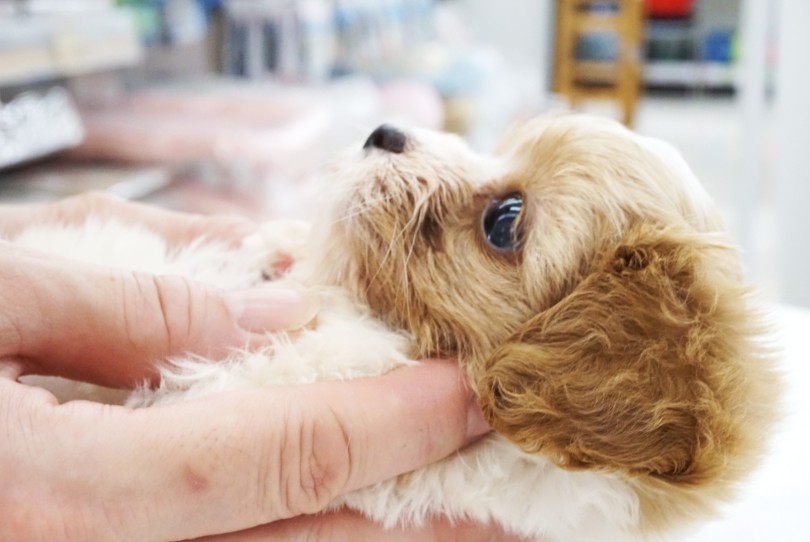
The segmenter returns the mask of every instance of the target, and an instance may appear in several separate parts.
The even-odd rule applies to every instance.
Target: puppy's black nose
[[[407,139],[405,133],[387,124],[383,124],[374,130],[363,145],[363,149],[375,148],[394,153],[403,153]]]

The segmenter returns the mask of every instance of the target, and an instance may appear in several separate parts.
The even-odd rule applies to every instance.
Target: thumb
[[[130,387],[157,375],[155,363],[170,356],[191,353],[213,358],[224,357],[230,348],[254,345],[262,341],[261,331],[301,326],[313,313],[299,294],[293,291],[271,288],[227,292],[179,277],[128,272],[50,256],[6,245],[0,255],[0,356],[21,361],[27,373],[56,375],[115,387]]]

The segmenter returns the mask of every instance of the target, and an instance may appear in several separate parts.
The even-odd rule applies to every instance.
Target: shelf
[[[574,80],[579,83],[592,84],[614,84],[619,70],[617,62],[589,61],[578,61],[573,64],[574,76]]]
[[[120,164],[101,161],[78,161],[63,157],[55,157],[20,169],[0,172],[0,201],[19,203],[34,203],[55,201],[90,191],[103,191],[125,199],[138,200],[151,197],[156,193],[172,185],[174,178],[170,169],[164,166]]]
[[[49,79],[69,77],[131,65],[141,61],[142,51],[134,17],[130,11],[120,8],[111,8],[78,13],[0,17],[0,86],[18,86]]]
[[[711,88],[734,88],[736,81],[736,70],[733,64],[700,61],[650,61],[644,64],[642,71],[642,80],[647,86],[670,87]]]
[[[592,14],[587,12],[578,12],[576,15],[576,22],[578,30],[583,33],[596,32],[614,32],[618,31],[621,25],[621,21],[612,13],[605,14],[601,13]]]

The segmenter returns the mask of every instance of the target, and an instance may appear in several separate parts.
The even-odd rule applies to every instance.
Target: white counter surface
[[[780,366],[783,372],[786,386],[784,401],[785,415],[772,442],[771,451],[759,471],[742,487],[741,498],[727,509],[724,518],[708,525],[696,535],[690,538],[688,542],[810,542],[810,310],[781,306],[774,311],[778,342],[782,350]]]

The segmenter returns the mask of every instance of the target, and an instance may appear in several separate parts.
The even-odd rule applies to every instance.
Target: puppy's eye
[[[494,200],[484,213],[482,226],[484,235],[488,243],[493,247],[501,251],[508,251],[518,249],[520,242],[518,228],[517,228],[523,204],[522,194],[511,194],[501,199]]]

